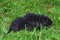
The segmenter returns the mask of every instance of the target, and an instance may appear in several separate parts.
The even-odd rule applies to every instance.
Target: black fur
[[[49,27],[52,23],[51,19],[46,16],[42,15],[32,14],[34,13],[28,13],[30,14],[26,14],[24,17],[20,17],[16,19],[11,23],[8,33],[12,31],[13,30],[15,32],[22,30],[20,29],[25,29],[25,24],[28,31],[29,29],[30,31],[34,29],[36,26],[36,29],[40,29],[41,25],[44,27],[44,26]]]

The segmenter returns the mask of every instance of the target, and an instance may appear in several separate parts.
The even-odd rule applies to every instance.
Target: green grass
[[[0,0],[0,40],[60,40],[60,0]],[[24,30],[20,31],[16,33],[14,33],[12,32],[8,34],[4,37],[3,36],[4,34],[8,32],[9,27],[11,23],[15,18],[23,16],[27,13],[30,12],[32,12],[33,13],[46,15],[50,17],[52,19],[53,23],[51,26],[52,27],[47,30],[46,29],[42,29],[39,31],[33,30],[35,31],[31,32]]]

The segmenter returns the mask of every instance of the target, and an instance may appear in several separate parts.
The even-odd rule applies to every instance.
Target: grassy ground
[[[60,40],[60,0],[0,0],[0,40]],[[7,33],[10,25],[13,20],[18,17],[23,16],[27,13],[30,12],[32,12],[38,14],[43,14],[48,16],[52,19],[53,23],[51,26],[52,27],[47,30],[45,29],[41,29],[41,31],[37,31],[35,30],[32,32],[31,32],[24,30],[23,32],[23,30],[16,33],[10,32],[12,33],[7,34],[4,38],[3,36],[6,32]]]

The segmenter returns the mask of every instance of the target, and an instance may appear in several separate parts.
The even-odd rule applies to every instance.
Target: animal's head
[[[43,15],[41,15],[39,21],[40,19],[40,23],[44,26],[48,26],[52,24],[52,20],[48,17]]]

